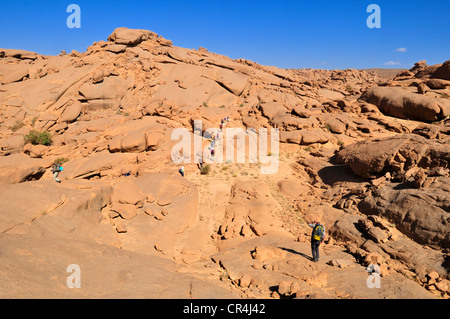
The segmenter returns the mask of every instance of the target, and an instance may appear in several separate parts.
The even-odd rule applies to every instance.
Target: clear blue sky
[[[62,50],[69,52],[73,49],[82,52],[95,41],[104,40],[117,27],[137,28],[151,30],[172,41],[175,46],[196,49],[200,46],[234,59],[243,58],[265,65],[272,65],[284,68],[311,68],[334,69],[357,68],[410,68],[416,61],[425,60],[430,64],[442,63],[450,58],[450,0],[411,1],[401,0],[297,0],[274,1],[256,0],[186,0],[182,1],[158,0],[139,1],[135,0],[13,0],[9,1],[1,0],[0,5],[0,48],[13,48],[34,51],[42,54],[57,55]],[[66,24],[67,17],[71,14],[66,12],[67,6],[72,3],[81,6],[81,29],[69,29]],[[370,14],[366,12],[367,6],[373,3],[381,7],[381,29],[369,29],[365,22]]]

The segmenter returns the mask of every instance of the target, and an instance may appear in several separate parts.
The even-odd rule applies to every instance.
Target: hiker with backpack
[[[314,220],[314,222],[307,225],[312,228],[313,228],[313,230],[311,236],[311,243],[312,257],[314,262],[318,262],[319,260],[319,247],[322,242],[323,242],[325,235],[325,229],[323,225],[317,220]]]
[[[55,163],[52,167],[51,172],[53,175],[54,180],[59,183],[61,183],[61,181],[58,177],[59,173],[63,170],[63,168],[59,163]]]

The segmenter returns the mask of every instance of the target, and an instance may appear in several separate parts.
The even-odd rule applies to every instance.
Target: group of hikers
[[[311,239],[310,238],[311,243],[312,261],[317,262],[319,261],[319,247],[324,240],[325,236],[325,229],[319,220],[315,220],[311,223],[308,223],[308,226],[312,228]],[[61,183],[61,181],[58,177],[60,172],[64,170],[60,163],[56,163],[52,166],[51,171],[54,179],[57,183]],[[214,150],[215,145],[220,136],[218,132],[212,134],[212,138],[210,146],[211,155],[211,159],[213,160],[215,151]],[[229,116],[221,119],[220,128],[220,134],[224,127],[229,121]],[[185,173],[184,166],[179,169],[180,174],[184,177]],[[199,162],[199,168],[201,169],[203,166],[203,162],[202,157]],[[131,171],[130,171],[122,175],[129,176],[131,172]]]
[[[216,132],[213,132],[211,135],[211,141],[209,149],[210,149],[211,158],[209,158],[213,161],[214,161],[215,149],[216,141],[219,141],[219,139],[222,133],[223,128],[225,127],[230,120],[229,116],[227,116],[221,119],[220,127],[220,131]]]
[[[325,238],[325,228],[318,219],[313,221],[307,225],[312,228],[311,239],[310,238],[311,243],[312,261],[314,262],[318,262],[320,257],[319,252],[319,248]],[[211,141],[209,146],[210,154],[210,158],[212,161],[214,160],[216,141],[219,141],[220,135],[224,127],[226,126],[230,119],[228,115],[227,117],[221,119],[220,127],[220,131],[214,132],[211,135]],[[203,165],[203,156],[201,156],[198,165],[199,169],[202,169]],[[179,172],[183,177],[185,173],[184,169],[184,165],[179,170]]]
[[[218,142],[222,133],[223,128],[225,127],[230,120],[230,116],[225,116],[227,117],[222,118],[219,126],[220,130],[219,131],[215,131],[211,133],[211,139],[209,147],[208,147],[210,151],[210,155],[209,160],[214,161],[216,142],[218,145]],[[203,167],[203,154],[200,154],[199,159],[198,168],[201,170]],[[185,175],[185,169],[183,165],[178,171],[183,178]]]

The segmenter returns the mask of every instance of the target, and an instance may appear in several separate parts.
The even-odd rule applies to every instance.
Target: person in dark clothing
[[[312,257],[314,262],[318,262],[319,260],[319,247],[320,245],[323,241],[325,237],[325,229],[323,225],[321,225],[319,221],[316,220],[313,222],[307,225],[313,229],[311,236],[311,243]]]
[[[125,176],[130,176],[131,175],[131,171],[127,171],[129,172],[122,174]]]

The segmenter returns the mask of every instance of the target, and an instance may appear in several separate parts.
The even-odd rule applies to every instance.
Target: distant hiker
[[[222,130],[223,126],[223,124],[220,124],[220,130]]]
[[[59,183],[61,183],[61,181],[58,177],[59,173],[63,170],[63,167],[59,164],[57,163],[53,165],[51,171],[53,175],[54,180]]]
[[[211,149],[211,160],[215,160],[214,159],[215,150],[213,149]]]
[[[180,175],[184,177],[185,174],[184,167],[183,165],[182,168],[179,169],[179,173],[182,174]]]
[[[309,227],[313,228],[313,230],[311,236],[311,243],[312,257],[314,262],[318,262],[319,260],[319,247],[322,242],[323,242],[325,235],[325,229],[323,225],[321,225],[319,221],[316,220],[312,223],[308,224]]]
[[[221,119],[221,124],[225,123],[224,122],[224,119]]]
[[[129,172],[122,174],[125,176],[130,176],[131,175],[131,171],[127,171]]]
[[[203,168],[203,160],[202,156],[199,160],[198,167],[200,170]]]

